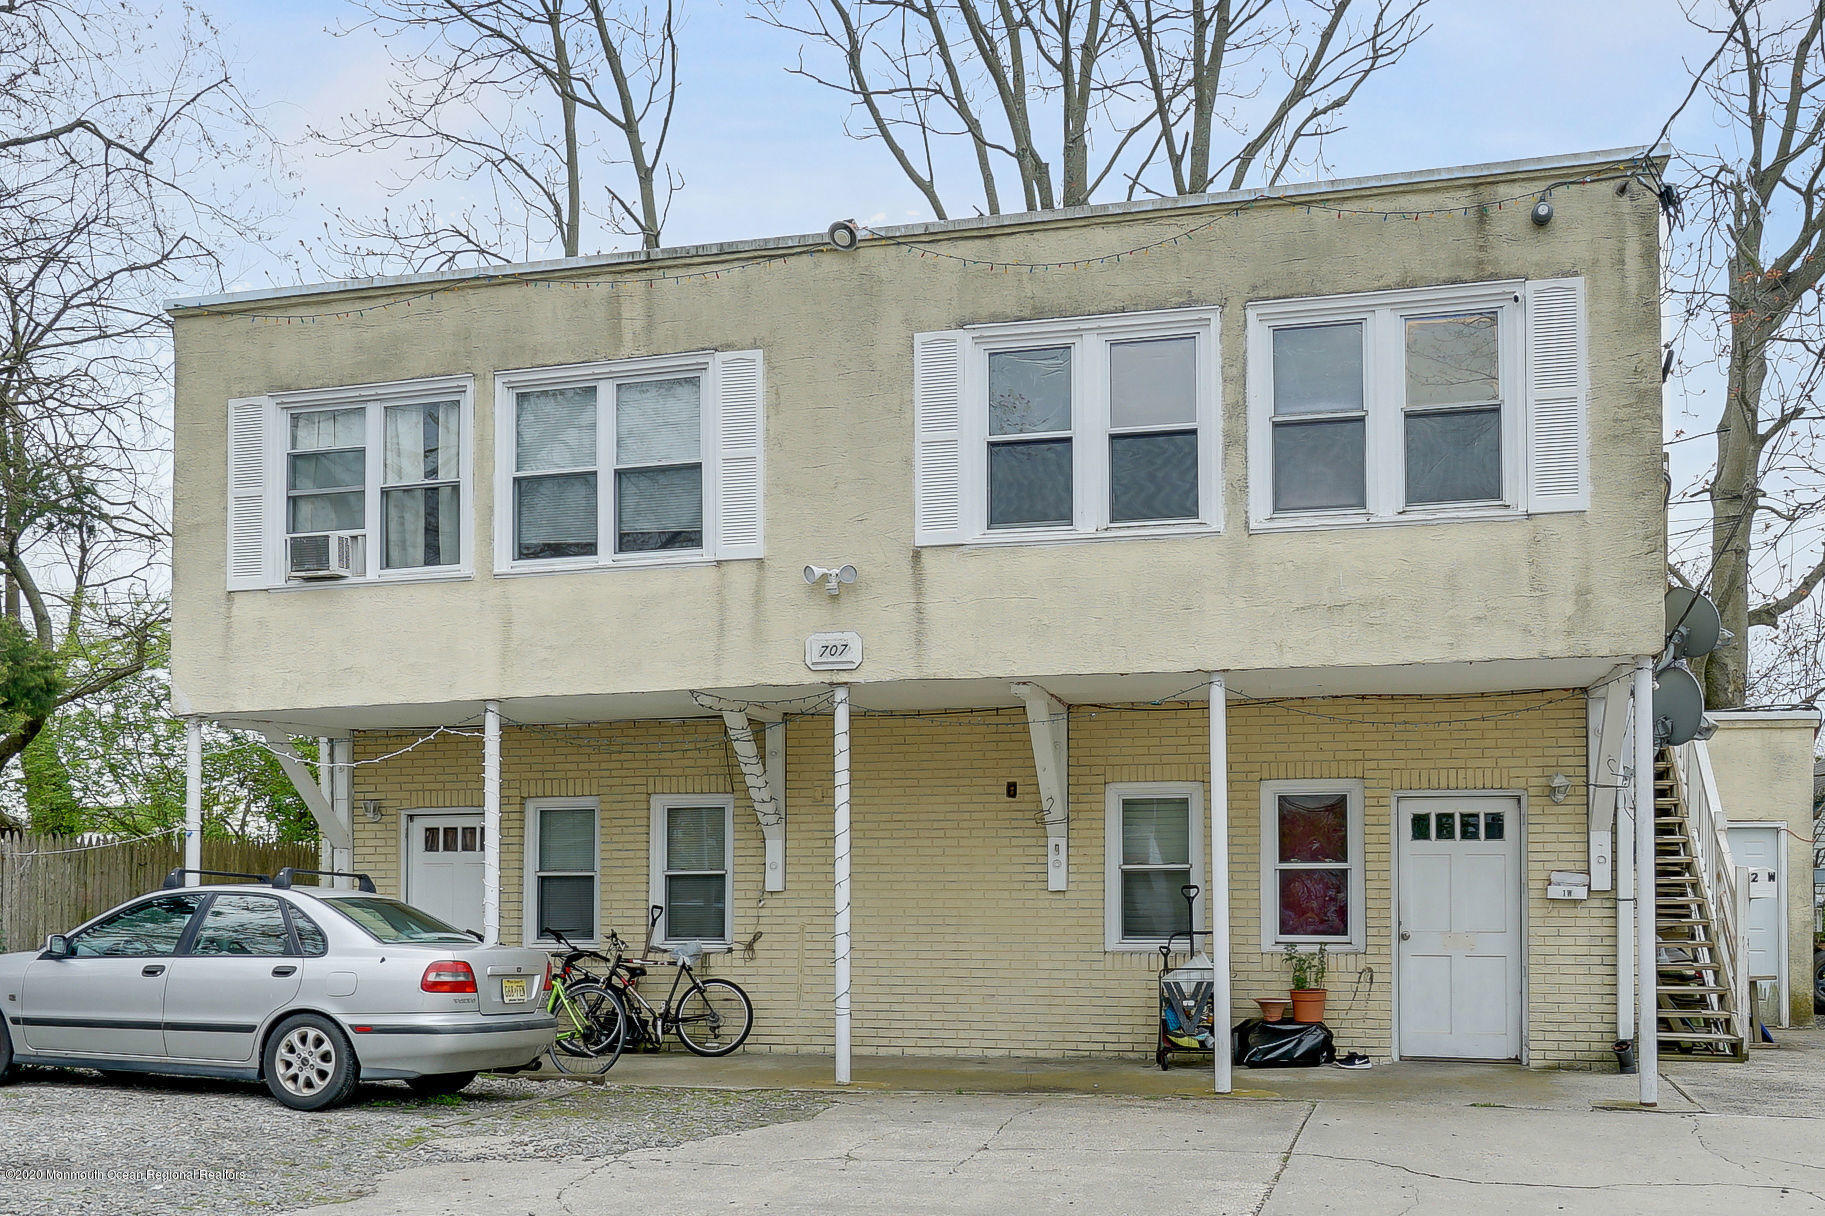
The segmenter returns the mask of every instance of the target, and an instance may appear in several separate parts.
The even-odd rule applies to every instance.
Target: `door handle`
[[[1407,941],[1411,939],[1411,932],[1406,930],[1403,928],[1399,933],[1400,940]]]
[[[141,973],[145,977],[156,977],[163,974],[166,969],[164,965],[153,964],[144,966]]]
[[[288,977],[296,973],[298,967],[291,965],[274,966],[270,974],[275,977]]]

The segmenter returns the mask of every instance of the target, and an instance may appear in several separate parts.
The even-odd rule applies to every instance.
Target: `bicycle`
[[[753,1027],[753,1005],[744,990],[731,981],[722,978],[698,979],[691,962],[702,955],[701,945],[684,945],[671,951],[677,970],[669,994],[657,1008],[637,990],[638,981],[647,974],[647,960],[631,961],[626,958],[626,943],[611,929],[607,940],[614,957],[608,985],[618,994],[626,1018],[625,1045],[636,1048],[659,1049],[667,1032],[674,1032],[687,1049],[700,1056],[719,1057],[732,1053],[745,1042]],[[663,906],[653,905],[648,927],[649,952],[653,928],[663,914]]]
[[[567,948],[550,980],[547,1008],[559,1021],[559,1033],[546,1053],[557,1071],[575,1075],[605,1073],[617,1061],[627,1041],[628,1018],[623,1002],[611,983],[615,961],[602,953],[577,947],[560,932],[548,928],[543,932]],[[609,967],[609,976],[596,975],[582,964],[592,959]]]

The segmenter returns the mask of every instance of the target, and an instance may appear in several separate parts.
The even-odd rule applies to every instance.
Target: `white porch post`
[[[1657,932],[1654,833],[1655,806],[1654,771],[1653,659],[1648,656],[1638,656],[1633,675],[1634,725],[1633,793],[1636,849],[1635,873],[1637,949],[1636,979],[1638,994],[1636,1045],[1640,1104],[1649,1107],[1657,1106],[1658,1074],[1657,1004],[1658,996],[1656,944]]]
[[[484,744],[483,767],[484,800],[483,901],[482,917],[485,940],[492,945],[500,941],[501,729],[499,703],[491,699],[484,703]]]
[[[1208,810],[1210,827],[1210,849],[1206,898],[1210,913],[1212,934],[1210,955],[1213,963],[1212,1018],[1215,1093],[1232,1092],[1232,1046],[1229,1030],[1231,999],[1231,959],[1229,895],[1227,737],[1226,686],[1223,676],[1212,676],[1209,689],[1210,804]]]
[[[833,690],[834,739],[834,962],[835,1072],[837,1084],[848,1084],[851,1080],[850,783],[850,696],[848,686],[836,685]]]
[[[202,799],[202,734],[200,721],[195,716],[186,720],[186,763],[184,868],[194,870],[201,868]],[[188,880],[189,884],[199,884],[201,880],[192,874]]]

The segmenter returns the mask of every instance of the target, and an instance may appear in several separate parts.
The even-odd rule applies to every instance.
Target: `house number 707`
[[[812,670],[852,670],[860,666],[863,654],[863,644],[860,635],[853,632],[812,633],[807,639],[805,649],[805,665]]]

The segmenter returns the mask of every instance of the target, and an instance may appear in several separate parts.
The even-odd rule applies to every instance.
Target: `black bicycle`
[[[612,929],[606,939],[613,957],[608,986],[618,995],[626,1016],[625,1047],[658,1049],[666,1033],[674,1032],[687,1049],[700,1056],[719,1057],[732,1053],[744,1043],[753,1027],[753,1005],[744,990],[731,981],[719,978],[699,979],[692,965],[702,954],[700,946],[688,945],[672,949],[670,964],[644,958],[628,959],[626,943]],[[675,965],[677,970],[667,997],[657,1008],[638,991],[639,981],[647,975],[649,966]],[[665,909],[655,904],[650,911],[648,940]]]

